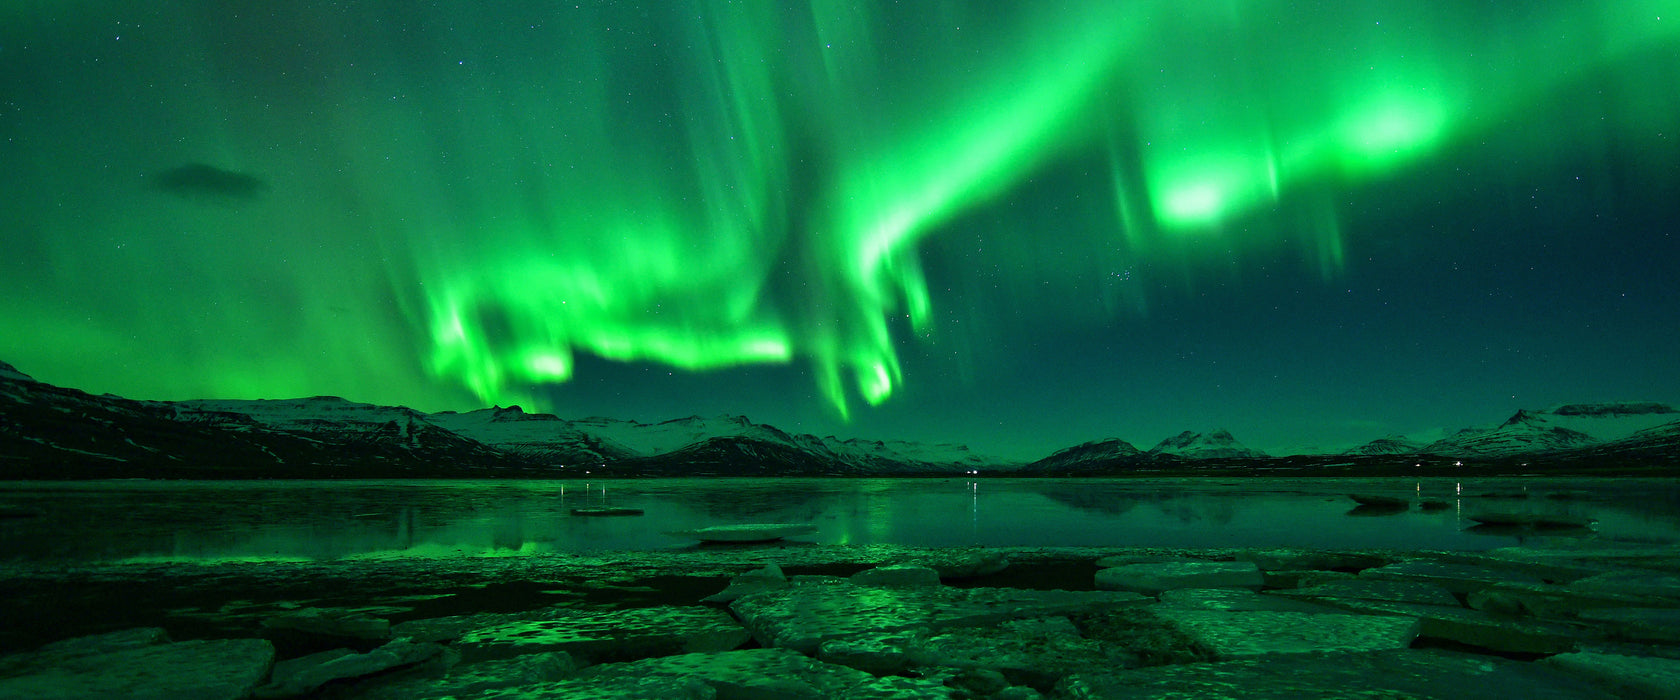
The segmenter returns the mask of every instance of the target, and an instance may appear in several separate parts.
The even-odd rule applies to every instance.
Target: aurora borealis
[[[1117,435],[1146,447],[1179,430],[1224,427],[1259,449],[1348,446],[1386,435],[1491,422],[1517,409],[1575,401],[1680,399],[1680,0],[1540,0],[1525,3],[1070,0],[1043,1],[430,3],[81,0],[0,7],[0,358],[46,382],[139,398],[339,396],[433,410],[515,404],[556,413],[654,420],[727,411],[797,432],[968,443],[985,453],[1032,458],[1083,440]]]

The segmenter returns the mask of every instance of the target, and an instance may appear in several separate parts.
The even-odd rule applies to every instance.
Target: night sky
[[[966,443],[983,453],[1022,459],[1110,435],[1147,447],[1178,431],[1226,427],[1247,445],[1274,452],[1344,448],[1398,432],[1421,438],[1564,402],[1680,398],[1680,0],[1383,1],[1063,0],[517,2],[73,0],[0,4],[0,358],[46,382],[140,399],[329,396],[433,411],[513,404],[559,414],[655,420],[729,412],[796,432]]]

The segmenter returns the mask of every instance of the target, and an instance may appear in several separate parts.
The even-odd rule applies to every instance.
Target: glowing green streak
[[[1311,182],[1376,180],[1432,153],[1450,137],[1489,120],[1487,103],[1513,110],[1524,92],[1507,89],[1469,99],[1480,83],[1474,67],[1430,60],[1436,47],[1382,34],[1323,37],[1337,58],[1267,61],[1244,55],[1245,73],[1216,60],[1183,64],[1171,44],[1138,41],[1147,29],[1238,40],[1269,26],[1245,17],[1263,2],[1188,14],[1152,4],[1089,3],[1025,26],[1015,44],[986,59],[958,85],[942,86],[926,111],[921,99],[863,109],[852,103],[882,89],[869,6],[812,0],[813,40],[806,51],[792,51],[774,39],[775,13],[759,7],[714,6],[686,31],[698,54],[690,88],[679,93],[687,174],[654,174],[644,182],[590,182],[607,213],[570,211],[534,230],[508,232],[532,246],[514,258],[471,265],[442,264],[443,291],[431,294],[434,373],[459,379],[486,401],[520,399],[519,385],[569,379],[576,349],[617,360],[657,361],[693,371],[754,362],[810,361],[820,392],[845,416],[852,391],[871,406],[889,398],[903,378],[890,318],[925,331],[933,307],[915,248],[921,239],[969,208],[1003,194],[1039,167],[1104,137],[1104,115],[1130,110],[1136,123],[1142,182],[1131,182],[1115,167],[1117,202],[1130,241],[1146,226],[1177,232],[1212,231]],[[821,76],[808,92],[833,111],[803,126],[832,148],[830,168],[819,172],[818,189],[790,200],[793,118],[784,83],[791,76]],[[1327,205],[1318,227],[1317,260],[1327,276],[1340,268],[1346,255],[1334,212]],[[791,302],[770,288],[785,269],[807,289]],[[1623,51],[1659,37],[1648,26],[1621,39]],[[1149,212],[1137,211],[1127,189],[1145,187]],[[618,137],[617,126],[602,123],[603,142]],[[1357,9],[1345,21],[1363,23]]]
[[[681,28],[702,59],[691,63],[678,100],[684,127],[680,144],[688,153],[686,176],[669,177],[665,168],[649,169],[632,177],[560,179],[543,196],[567,205],[545,221],[517,222],[493,238],[526,242],[512,254],[466,264],[447,258],[436,263],[444,286],[430,295],[433,374],[458,379],[484,400],[496,403],[531,402],[522,386],[570,379],[575,349],[619,361],[657,361],[687,370],[704,370],[746,363],[785,362],[793,358],[793,341],[775,308],[764,304],[763,289],[776,271],[776,260],[763,254],[782,245],[785,183],[782,124],[770,71],[772,50],[759,35],[771,6],[748,8],[719,5],[706,22],[690,22]],[[622,126],[602,123],[599,143],[557,144],[563,148],[596,148],[612,142]],[[576,156],[609,159],[620,154],[610,151]],[[631,153],[660,147],[651,143],[631,145]],[[698,193],[693,199],[678,194],[692,185]],[[604,162],[601,172],[621,170]]]
[[[1245,114],[1243,110],[1213,110],[1198,124],[1188,126],[1171,118],[1152,120],[1146,109],[1145,122],[1157,125],[1143,136],[1153,144],[1146,167],[1150,197],[1157,224],[1175,231],[1201,231],[1267,203],[1295,185],[1336,176],[1356,180],[1379,178],[1433,152],[1453,135],[1487,128],[1587,66],[1580,63],[1561,63],[1558,71],[1521,80],[1481,75],[1491,63],[1509,75],[1533,72],[1519,67],[1563,48],[1553,44],[1560,37],[1601,37],[1602,47],[1568,46],[1580,39],[1565,40],[1568,55],[1591,53],[1602,63],[1680,34],[1680,22],[1656,19],[1680,13],[1680,2],[1652,0],[1636,8],[1623,4],[1593,6],[1601,15],[1584,18],[1579,10],[1558,12],[1547,25],[1525,36],[1535,43],[1509,55],[1469,56],[1457,67],[1409,65],[1407,61],[1375,58],[1368,62],[1345,58],[1363,73],[1341,79],[1339,93],[1322,84],[1315,91],[1334,96],[1319,109],[1328,119],[1280,120]],[[1258,98],[1271,101],[1303,99],[1291,90],[1279,90]],[[1413,46],[1412,55],[1431,56],[1429,46]],[[1283,112],[1283,104],[1272,104],[1265,112]],[[1282,76],[1271,76],[1272,84],[1289,84]],[[1123,219],[1135,222],[1136,213],[1123,213]],[[1269,138],[1253,138],[1254,132],[1271,134]],[[1282,144],[1275,152],[1269,144]]]
[[[854,249],[837,252],[847,262],[847,281],[858,304],[856,310],[869,342],[845,348],[843,363],[853,365],[860,394],[872,406],[886,399],[902,376],[883,317],[903,296],[912,327],[924,329],[931,305],[914,248],[916,240],[956,213],[996,195],[1059,151],[1076,131],[1069,123],[1090,111],[1092,91],[1129,43],[1123,27],[1132,25],[1097,3],[1075,23],[1058,22],[1040,29],[1038,41],[1022,48],[1042,58],[1011,71],[999,66],[994,79],[958,98],[949,115],[892,142],[890,149],[865,152],[857,161],[846,164],[836,200],[844,204],[837,223]],[[821,381],[824,394],[843,412],[846,400],[839,383],[830,378]]]
[[[1052,235],[1144,265],[1279,243],[1249,231],[1288,231],[1328,277],[1357,254],[1336,216],[1337,193],[1395,175],[1494,130],[1532,131],[1534,149],[1583,149],[1530,110],[1614,69],[1634,97],[1604,91],[1605,130],[1638,136],[1671,126],[1676,100],[1647,77],[1680,41],[1680,0],[1555,1],[1520,10],[1449,1],[1320,4],[1312,12],[1280,0],[1056,0],[1022,3],[673,0],[640,12],[603,2],[534,11],[452,5],[415,10],[405,37],[358,34],[390,23],[385,9],[297,10],[337,33],[296,22],[267,27],[287,78],[222,48],[226,20],[161,4],[154,21],[180,44],[95,40],[37,2],[4,5],[0,43],[11,48],[58,42],[99,58],[99,68],[30,58],[57,77],[0,76],[16,113],[0,168],[13,175],[5,240],[21,261],[0,278],[0,357],[48,381],[144,397],[347,395],[362,400],[437,408],[530,401],[533,385],[571,379],[579,353],[700,371],[745,363],[808,362],[822,395],[839,410],[889,400],[905,380],[896,344],[905,330],[937,327],[919,246],[983,204],[1012,207],[1027,178],[1087,167],[1107,154],[1121,238],[1099,221],[1080,231],[985,231],[990,241]],[[273,185],[265,196],[222,206],[149,190],[139,176],[196,159],[253,173]],[[87,149],[84,131],[115,122],[139,126],[109,148]],[[120,20],[96,2],[76,19],[91,28]],[[1279,211],[1303,220],[1248,227]],[[1010,20],[959,26],[1003,11]],[[156,89],[111,92],[113,82]]]
[[[751,251],[730,244],[734,239],[719,236],[717,249],[703,252],[694,241],[647,221],[640,228],[608,228],[617,234],[597,237],[596,245],[613,238],[636,241],[610,256],[597,247],[571,262],[509,260],[490,268],[491,274],[477,274],[473,267],[432,300],[433,371],[458,378],[485,400],[511,402],[527,398],[515,388],[518,384],[564,381],[572,377],[572,348],[584,349],[605,358],[624,361],[655,360],[688,370],[704,370],[748,362],[785,362],[792,357],[789,337],[777,324],[752,317],[752,285],[742,285],[736,275],[752,261]]]
[[[702,64],[720,64],[722,73],[704,73],[708,91],[692,100],[702,128],[688,133],[707,207],[700,216],[672,209],[659,224],[621,222],[608,228],[635,245],[617,257],[593,248],[565,245],[567,264],[508,261],[466,269],[493,269],[488,278],[470,271],[432,299],[433,372],[458,378],[488,402],[527,400],[514,386],[570,378],[573,348],[618,360],[655,360],[691,370],[810,357],[822,392],[843,416],[847,411],[846,373],[861,399],[872,406],[888,399],[903,376],[887,320],[901,306],[913,327],[925,327],[931,305],[913,245],[917,239],[954,213],[999,193],[1068,143],[1069,122],[1086,112],[1091,93],[1126,43],[1116,32],[1120,17],[1075,15],[1041,27],[1036,43],[1022,48],[1045,56],[956,93],[949,114],[930,121],[921,113],[888,115],[884,147],[861,148],[837,164],[835,191],[822,196],[834,207],[810,210],[808,227],[826,233],[811,260],[782,261],[801,266],[821,305],[792,316],[762,304],[757,292],[773,272],[758,247],[779,245],[790,232],[776,229],[775,190],[786,181],[769,151],[782,146],[776,88],[761,70],[767,54],[736,11],[726,9],[707,35],[727,53]],[[857,16],[819,6],[819,33],[830,41],[864,43]],[[870,71],[824,52],[823,70],[842,92],[834,100],[849,99]],[[710,146],[720,125],[731,133],[756,134],[740,154]],[[703,241],[743,242],[707,260],[692,249]],[[614,195],[621,207],[660,212],[660,202]],[[600,223],[562,223],[561,245],[581,227]],[[648,310],[668,306],[679,319],[670,325]],[[754,199],[733,194],[741,191],[768,193]],[[821,18],[837,18],[825,30]]]

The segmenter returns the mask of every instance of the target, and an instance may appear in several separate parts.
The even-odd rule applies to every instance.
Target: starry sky
[[[1227,428],[1247,445],[1276,453],[1345,448],[1394,433],[1425,437],[1564,402],[1680,398],[1680,1],[1016,0],[497,3],[389,0],[68,0],[0,5],[0,358],[43,381],[140,399],[327,396],[436,411],[514,404],[559,414],[655,420],[728,412],[801,433],[965,443],[985,454],[1031,459],[1085,440],[1117,436],[1146,448],[1179,431]]]

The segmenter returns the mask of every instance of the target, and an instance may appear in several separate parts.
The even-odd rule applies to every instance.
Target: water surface
[[[1271,478],[1239,479],[799,479],[658,479],[595,481],[430,480],[420,481],[206,481],[0,482],[0,511],[36,515],[0,518],[0,561],[73,562],[142,560],[331,559],[351,557],[501,555],[679,549],[696,546],[692,540],[667,533],[712,525],[773,522],[812,523],[819,530],[804,541],[828,544],[894,544],[918,546],[1274,546],[1478,550],[1515,544],[1538,533],[1476,528],[1469,515],[1487,510],[1567,514],[1594,519],[1594,529],[1545,535],[1680,542],[1680,486],[1669,481],[1605,479],[1400,480]],[[1412,501],[1403,511],[1355,508],[1349,493],[1396,495]],[[573,507],[641,507],[643,516],[587,517],[571,515]],[[1440,510],[1421,510],[1423,500],[1445,502]]]

